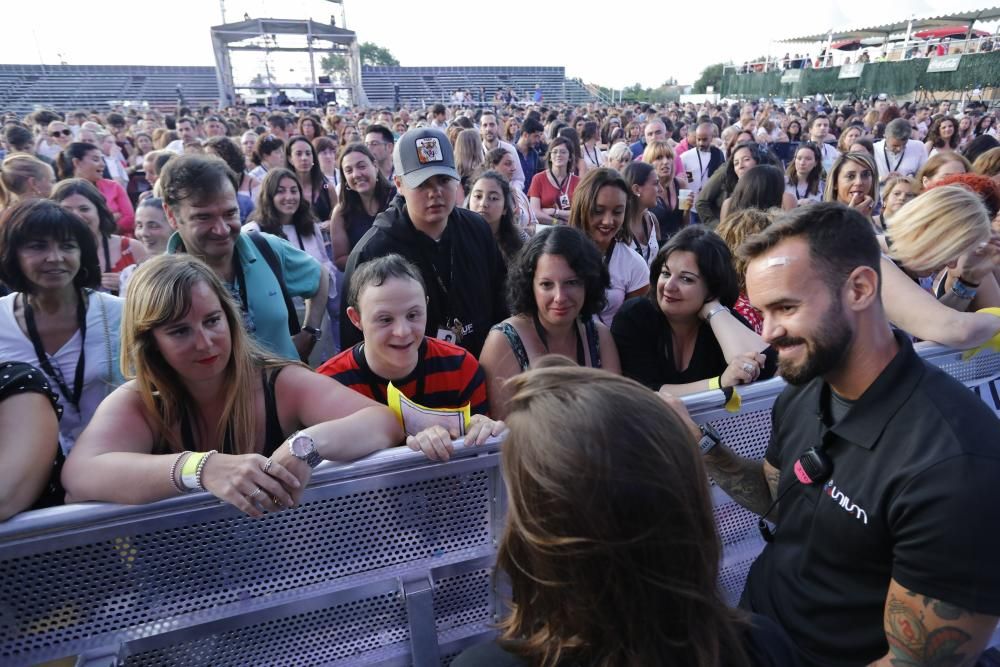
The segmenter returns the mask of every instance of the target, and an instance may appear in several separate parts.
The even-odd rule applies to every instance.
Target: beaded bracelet
[[[205,490],[202,481],[202,475],[203,469],[206,463],[211,456],[217,453],[217,450],[211,450],[204,454],[204,455],[198,463],[196,471],[196,488],[200,490]]]
[[[179,491],[183,493],[189,490],[179,481],[177,474],[178,468],[180,463],[183,458],[190,454],[190,452],[184,451],[179,454],[174,460],[170,470],[170,478],[175,487]]]

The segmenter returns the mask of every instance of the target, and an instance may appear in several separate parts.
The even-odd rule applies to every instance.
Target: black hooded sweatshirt
[[[404,198],[398,195],[387,209],[378,215],[371,228],[359,241],[350,254],[346,267],[342,289],[340,326],[342,350],[362,341],[362,334],[346,316],[347,296],[352,275],[357,266],[371,259],[395,253],[414,263],[422,274],[429,298],[426,335],[436,338],[441,328],[460,334],[455,341],[478,358],[491,326],[509,316],[504,298],[506,267],[489,226],[481,216],[468,210],[456,207],[449,216],[445,230],[439,242],[417,230],[408,215]]]

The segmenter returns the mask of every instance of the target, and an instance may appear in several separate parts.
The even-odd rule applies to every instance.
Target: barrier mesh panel
[[[206,664],[215,667],[241,667],[245,665],[291,665],[302,666],[338,663],[349,664],[362,659],[367,652],[410,640],[404,600],[400,592],[372,597],[212,635],[165,648],[140,653],[125,659],[124,667],[199,667]],[[434,601],[438,630],[491,620],[490,587],[490,569],[483,569],[435,581]],[[402,650],[410,650],[408,644]]]
[[[163,620],[333,580],[351,575],[470,548],[491,545],[489,471],[477,471],[322,499],[258,520],[236,517],[139,534],[114,536],[103,541],[0,562],[0,661],[87,637],[158,623],[139,634],[154,634],[170,627]]]
[[[206,665],[225,667],[296,665],[301,666],[325,664],[357,657],[371,650],[408,640],[409,636],[404,599],[401,594],[384,594],[379,596],[225,632],[131,656],[123,662],[126,667],[200,667]]]

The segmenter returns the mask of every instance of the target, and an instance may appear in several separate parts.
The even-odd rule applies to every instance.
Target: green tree
[[[321,69],[329,75],[346,74],[349,72],[349,63],[348,58],[341,54],[335,53],[331,53],[324,56],[321,60]]]
[[[399,66],[399,61],[391,53],[388,49],[379,46],[371,42],[363,42],[359,48],[361,61],[363,65],[378,66]]]
[[[716,92],[721,91],[721,83],[723,76],[723,63],[718,63],[706,67],[702,72],[699,78],[694,84],[692,90],[693,94],[705,94],[708,86],[713,86]]]

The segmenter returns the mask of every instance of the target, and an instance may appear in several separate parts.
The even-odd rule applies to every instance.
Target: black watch
[[[306,326],[301,327],[301,330],[309,334],[317,341],[321,338],[322,334],[322,330],[319,328],[313,327],[309,325],[304,325]]]
[[[706,423],[699,426],[702,435],[698,443],[699,450],[702,455],[706,454],[716,446],[721,443],[721,439],[718,433],[710,423]]]

